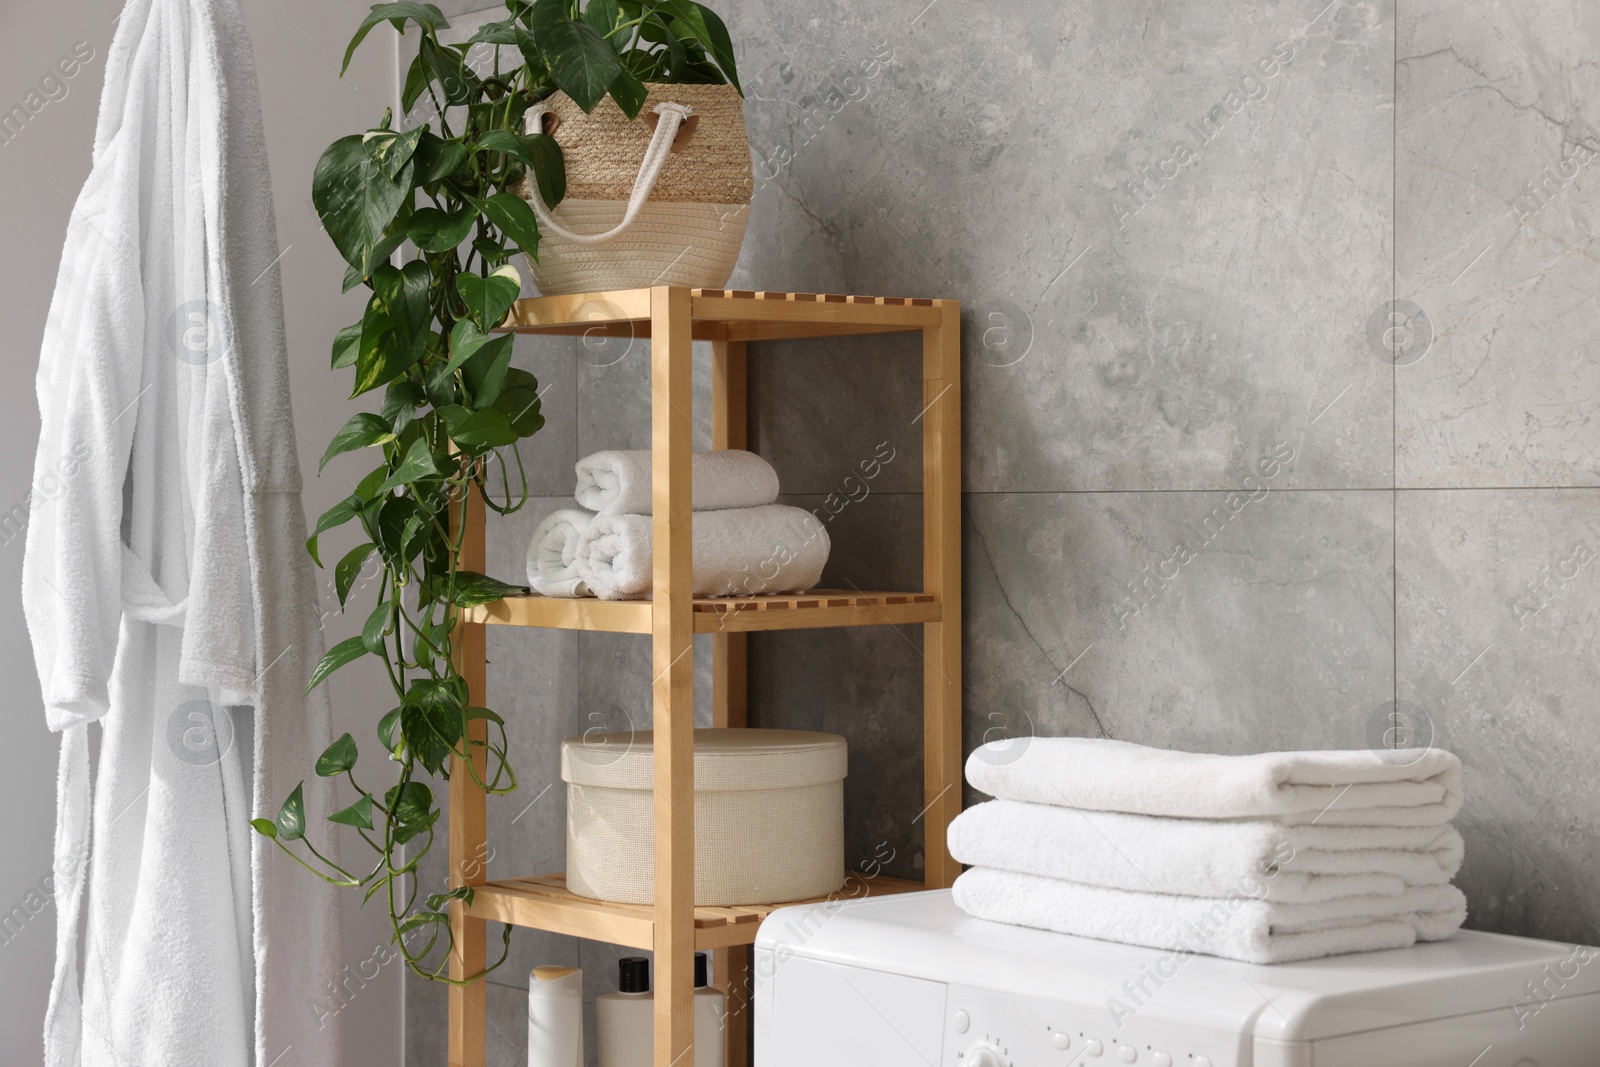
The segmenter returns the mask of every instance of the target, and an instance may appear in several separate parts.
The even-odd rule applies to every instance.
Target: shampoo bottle
[[[533,969],[530,976],[528,1016],[529,1034],[529,1067],[584,1067],[583,1030],[582,972],[572,968],[556,966],[542,966]]]
[[[596,1001],[599,1062],[600,1067],[653,1067],[654,1004],[651,991],[648,959],[643,957],[626,957],[619,960],[618,992],[600,995]]]
[[[708,961],[706,952],[695,952],[694,1035],[695,1044],[694,1067],[725,1067],[725,1037],[726,995],[709,985]]]

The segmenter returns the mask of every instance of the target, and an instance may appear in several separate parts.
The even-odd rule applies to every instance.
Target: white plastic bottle
[[[528,1022],[529,1029],[528,1067],[584,1067],[582,1000],[582,972],[573,968],[557,966],[541,966],[531,970],[529,986]]]
[[[695,952],[694,1029],[695,1048],[694,1067],[725,1067],[725,1036],[726,998],[725,993],[709,986],[707,953]]]
[[[619,960],[618,992],[600,995],[596,1000],[599,1067],[653,1067],[654,1006],[650,983],[648,958],[626,957]]]

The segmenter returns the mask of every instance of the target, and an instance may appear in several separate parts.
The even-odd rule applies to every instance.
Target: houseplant
[[[333,338],[332,367],[354,370],[352,397],[382,396],[377,410],[354,413],[327,447],[322,463],[347,452],[376,447],[382,459],[350,495],[319,517],[306,547],[321,567],[317,541],[325,532],[355,522],[365,539],[334,563],[334,589],[343,607],[367,564],[379,564],[376,602],[358,636],[334,645],[313,670],[308,690],[348,663],[372,654],[384,664],[398,704],[377,725],[377,739],[396,769],[394,783],[374,793],[357,782],[358,745],[345,733],[316,761],[315,774],[346,777],[359,799],[325,819],[353,829],[377,854],[371,870],[348,871],[313,846],[301,787],[294,790],[274,816],[251,824],[323,880],[385,897],[396,943],[410,969],[442,982],[452,940],[447,910],[450,900],[472,901],[470,885],[423,893],[416,874],[441,814],[428,781],[449,777],[451,756],[487,755],[482,786],[498,794],[516,788],[502,719],[489,709],[468,706],[468,689],[451,658],[459,610],[523,591],[518,587],[457,568],[466,509],[451,506],[474,492],[496,513],[515,511],[526,501],[527,480],[517,445],[543,426],[535,376],[511,366],[512,334],[494,334],[520,292],[521,278],[509,261],[518,250],[537,259],[540,227],[528,202],[512,191],[525,179],[534,182],[547,206],[561,202],[566,184],[562,153],[551,136],[521,133],[524,113],[559,90],[588,112],[607,97],[632,117],[645,102],[645,82],[738,83],[728,33],[717,15],[689,0],[507,0],[508,15],[457,47],[439,40],[449,23],[433,4],[394,3],[374,5],[346,49],[345,64],[374,27],[386,22],[417,37],[400,104],[406,112],[425,96],[434,104],[434,121],[396,130],[391,112],[376,128],[336,140],[318,160],[312,200],[329,236],[348,264],[343,287],[369,290],[364,316]],[[493,52],[485,71],[467,63],[467,50],[481,42]],[[488,740],[472,740],[469,725],[484,721]]]

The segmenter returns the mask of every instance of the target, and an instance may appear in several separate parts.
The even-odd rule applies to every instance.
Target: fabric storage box
[[[733,728],[694,730],[695,903],[704,906],[774,903],[824,896],[843,886],[843,782],[848,765],[844,738],[821,732]],[[561,777],[568,784],[567,887],[576,894],[606,901],[641,904],[654,903],[653,737],[650,731],[586,735],[562,743]]]

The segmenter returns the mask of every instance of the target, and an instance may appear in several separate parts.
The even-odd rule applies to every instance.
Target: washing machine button
[[[955,1031],[959,1034],[964,1034],[970,1029],[970,1015],[964,1010],[958,1010],[954,1013],[953,1020]]]
[[[1193,1067],[1213,1067],[1213,1064],[1209,1057],[1201,1055],[1195,1057]]]
[[[1085,1045],[1084,1054],[1090,1057],[1099,1057],[1103,1052],[1103,1045],[1098,1039],[1089,1039]]]
[[[1137,1050],[1131,1046],[1124,1045],[1119,1047],[1118,1052],[1118,1057],[1121,1062],[1129,1064],[1136,1063],[1138,1056]]]
[[[1151,1060],[1153,1067],[1172,1067],[1172,1058],[1166,1052],[1155,1052]]]
[[[1071,1042],[1070,1036],[1066,1033],[1062,1032],[1054,1032],[1051,1039],[1053,1047],[1058,1050],[1066,1050],[1070,1048]]]

